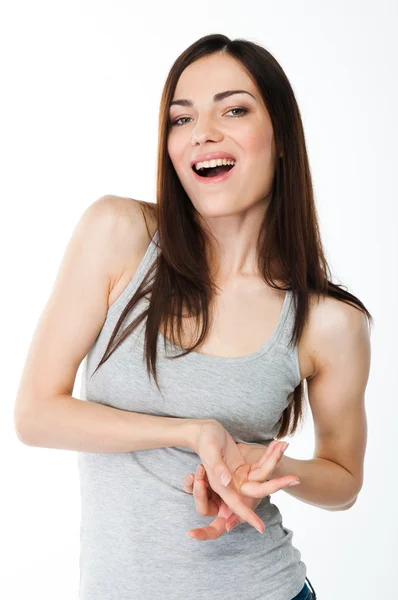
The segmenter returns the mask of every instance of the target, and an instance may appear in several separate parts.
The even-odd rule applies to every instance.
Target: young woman
[[[293,532],[284,526],[280,512],[269,496],[282,488],[297,499],[328,510],[346,510],[354,504],[362,486],[366,439],[365,390],[370,368],[369,312],[357,298],[332,282],[321,244],[302,124],[293,91],[280,65],[264,48],[251,42],[212,34],[195,42],[176,60],[165,83],[160,106],[157,204],[110,196],[101,197],[85,211],[69,243],[50,298],[32,340],[16,402],[16,429],[23,443],[78,451],[82,506],[80,572],[80,600],[180,599],[194,597],[206,600],[305,600],[316,598],[299,550],[292,545]],[[279,440],[296,432],[306,398],[311,406],[315,428],[315,457],[300,461],[283,455],[287,445]],[[84,358],[81,400],[72,397],[76,373]],[[216,516],[206,526],[205,516]]]

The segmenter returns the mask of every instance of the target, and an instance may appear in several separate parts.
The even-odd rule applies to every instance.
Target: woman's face
[[[218,53],[200,59],[186,68],[180,76],[172,101],[184,99],[192,102],[191,106],[171,104],[169,114],[171,123],[168,139],[168,152],[174,168],[185,191],[199,213],[204,217],[219,217],[239,214],[260,202],[264,205],[272,187],[275,164],[275,150],[272,126],[268,112],[256,87],[242,67],[231,57]],[[209,179],[199,180],[192,170],[191,161],[200,154],[224,150],[236,158],[235,168],[224,181],[211,183]],[[214,101],[212,96],[228,90],[243,90],[250,93],[241,93],[228,96],[219,101]]]

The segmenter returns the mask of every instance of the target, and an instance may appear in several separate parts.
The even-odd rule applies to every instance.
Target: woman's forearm
[[[284,488],[285,492],[305,502],[327,510],[345,510],[353,505],[360,490],[360,487],[353,476],[342,466],[323,458],[316,458],[305,460],[296,459],[283,455],[272,474],[271,478],[278,478],[287,475],[296,475],[300,481],[299,485],[292,487]]]
[[[16,428],[19,439],[24,443],[31,446],[98,453],[119,453],[173,446],[182,446],[191,447],[195,439],[195,432],[201,420],[156,416],[123,410],[91,401],[81,400],[65,394],[60,394],[36,404],[30,415],[19,419]]]

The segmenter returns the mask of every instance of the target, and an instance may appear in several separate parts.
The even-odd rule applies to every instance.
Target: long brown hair
[[[168,155],[167,143],[170,126],[169,109],[179,77],[187,66],[199,59],[217,52],[223,52],[238,61],[255,83],[267,108],[272,122],[277,158],[270,202],[264,217],[257,242],[258,264],[265,282],[275,289],[293,291],[296,315],[290,345],[298,344],[309,313],[309,294],[327,295],[352,305],[364,312],[371,324],[374,320],[361,301],[341,286],[330,281],[331,275],[322,247],[301,115],[291,85],[278,62],[266,49],[250,41],[239,39],[232,40],[222,34],[213,34],[201,38],[186,49],[175,61],[167,77],[161,98],[159,124],[157,187],[157,203],[156,207],[160,252],[156,260],[119,318],[98,368],[103,364],[129,334],[146,318],[144,355],[148,374],[152,373],[159,391],[156,368],[157,341],[161,324],[166,323],[166,337],[170,329],[171,342],[180,344],[183,317],[193,317],[199,332],[196,342],[179,355],[166,357],[172,360],[188,354],[204,341],[209,331],[211,306],[218,287],[212,279],[207,258],[213,237],[201,224],[193,205],[182,186]],[[302,381],[293,392],[291,401],[281,416],[278,438],[294,434],[303,416],[304,387]],[[111,346],[122,323],[134,305],[144,297],[150,297],[149,305],[124,331],[111,351]],[[273,277],[276,262],[281,281],[287,282],[285,287],[279,287]],[[183,307],[188,307],[188,312],[183,315]]]

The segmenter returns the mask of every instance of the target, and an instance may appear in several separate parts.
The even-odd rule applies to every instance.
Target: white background
[[[2,342],[1,346],[2,396],[0,405],[1,483],[1,597],[9,599],[71,600],[78,597],[79,489],[76,452],[28,447],[17,439],[13,424],[14,399],[33,331],[53,285],[56,272],[71,232],[85,208],[102,195],[113,194],[154,202],[158,113],[161,91],[172,63],[185,48],[205,34],[218,33],[249,39],[266,47],[278,59],[293,87],[302,114],[324,246],[334,276],[364,302],[376,320],[372,335],[372,367],[366,395],[368,435],[364,486],[354,507],[344,512],[330,512],[304,503],[281,491],[272,497],[284,516],[284,525],[294,530],[293,544],[299,549],[320,600],[365,600],[398,598],[396,579],[397,533],[395,440],[397,424],[397,244],[396,237],[397,105],[397,2],[383,0],[377,3],[350,0],[321,3],[313,1],[202,2],[138,3],[127,1],[10,1],[1,3],[0,26],[1,83],[0,107],[1,209],[0,236]],[[311,458],[314,445],[312,417],[308,409],[304,428],[291,440],[287,455],[296,458]],[[78,396],[81,374],[79,370],[73,395]]]

